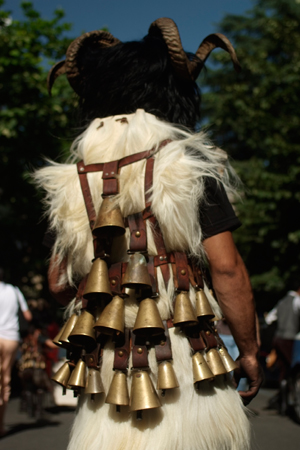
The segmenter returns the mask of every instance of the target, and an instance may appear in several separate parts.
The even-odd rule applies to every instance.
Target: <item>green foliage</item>
[[[45,256],[48,251],[41,244],[46,225],[41,221],[42,213],[41,203],[34,186],[30,183],[29,175],[34,169],[44,164],[43,155],[55,159],[61,155],[66,144],[61,138],[75,133],[71,130],[70,112],[74,108],[74,99],[66,79],[58,80],[53,91],[53,98],[48,95],[46,82],[48,69],[55,62],[63,57],[70,40],[64,37],[64,32],[70,29],[70,24],[62,23],[64,15],[63,10],[56,10],[52,20],[43,20],[30,2],[22,2],[24,20],[18,21],[10,19],[10,11],[0,10],[0,88],[1,92],[0,103],[0,212],[1,264],[6,271],[9,281],[19,284],[22,277],[29,290],[30,281],[37,274],[45,272]],[[41,291],[32,289],[38,296]],[[4,5],[1,0],[0,7]]]
[[[300,141],[299,137],[300,123],[299,109],[300,91],[300,2],[296,0],[256,0],[253,9],[244,16],[227,15],[220,24],[220,29],[233,43],[242,67],[242,73],[235,74],[226,51],[216,52],[211,56],[214,68],[207,71],[206,78],[200,82],[209,86],[209,92],[203,96],[203,112],[208,119],[213,136],[219,146],[225,149],[233,159],[233,164],[245,185],[246,190],[243,202],[238,207],[238,212],[244,226],[235,233],[235,239],[248,268],[257,298],[265,300],[263,307],[267,307],[277,299],[287,289],[292,278],[296,275],[300,276],[300,223],[299,219],[300,201]]]

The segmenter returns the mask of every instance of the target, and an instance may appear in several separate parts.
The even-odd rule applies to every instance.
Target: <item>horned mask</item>
[[[212,50],[216,48],[222,48],[230,54],[235,70],[240,72],[240,65],[233,47],[229,40],[223,34],[217,33],[208,35],[199,46],[191,61],[183,49],[178,29],[173,20],[169,18],[159,18],[150,25],[148,33],[149,36],[158,36],[162,38],[167,46],[171,62],[175,71],[180,78],[187,80],[195,81]],[[50,93],[55,80],[60,75],[65,74],[73,90],[81,96],[83,79],[82,74],[82,68],[80,65],[78,55],[88,47],[101,48],[105,48],[115,46],[121,42],[107,31],[97,30],[82,35],[73,41],[68,48],[66,54],[66,59],[55,64],[49,72],[47,81],[49,93]]]

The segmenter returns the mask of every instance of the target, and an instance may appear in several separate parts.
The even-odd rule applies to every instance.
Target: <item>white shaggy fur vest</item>
[[[89,127],[72,145],[70,163],[64,164],[53,163],[37,172],[35,176],[38,183],[46,192],[45,200],[51,228],[55,231],[56,237],[53,253],[58,256],[58,262],[67,257],[67,270],[60,281],[74,286],[90,271],[93,254],[92,237],[75,162],[83,160],[85,165],[118,160],[128,155],[157,147],[160,142],[168,138],[172,141],[155,153],[153,184],[151,191],[151,208],[160,225],[167,252],[183,252],[203,264],[205,259],[202,243],[202,234],[199,222],[199,205],[205,201],[204,176],[213,177],[230,191],[229,181],[231,169],[227,162],[225,154],[212,147],[203,133],[192,134],[163,122],[142,110],[137,110],[134,114],[94,120]],[[178,329],[170,328],[174,367],[180,387],[166,392],[161,408],[144,411],[143,420],[138,422],[125,406],[120,413],[116,412],[114,406],[104,403],[105,396],[98,394],[93,402],[88,395],[81,394],[69,444],[69,450],[151,450],[155,447],[170,450],[245,450],[250,449],[249,424],[240,397],[231,384],[229,376],[216,376],[213,381],[201,381],[199,390],[194,389],[191,352],[188,340]],[[122,168],[118,176],[119,192],[115,200],[119,206],[123,217],[143,211],[145,207],[144,179],[146,161],[142,160]],[[172,316],[175,291],[172,270],[170,270],[170,280],[166,288],[159,266],[157,276],[159,294],[157,305],[161,318],[166,321]],[[102,381],[107,392],[113,377],[114,348],[111,341],[104,347],[101,370]],[[99,210],[102,200],[103,183],[100,173],[88,173],[88,180],[95,209]],[[112,262],[126,261],[129,242],[129,231],[125,235],[115,239],[112,251]],[[134,325],[138,309],[137,300],[131,295],[125,302],[125,327],[131,329]],[[150,376],[155,386],[157,379],[157,365],[154,349],[150,348],[149,353]],[[157,255],[152,226],[147,223],[148,255]],[[220,318],[223,313],[205,285],[204,290],[216,317]],[[67,311],[71,313],[81,308],[73,302]],[[190,287],[190,301],[195,305],[195,291]],[[131,370],[127,374],[130,381]]]

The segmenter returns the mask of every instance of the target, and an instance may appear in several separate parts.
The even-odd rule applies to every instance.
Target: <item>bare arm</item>
[[[49,289],[52,296],[60,303],[65,306],[75,297],[76,293],[76,289],[70,286],[66,283],[63,285],[59,285],[59,280],[62,273],[66,271],[67,262],[65,258],[60,264],[56,264],[57,257],[55,255],[51,257],[48,273],[48,277]]]
[[[240,368],[236,372],[236,380],[243,376],[247,376],[249,383],[249,391],[240,393],[245,404],[249,403],[257,393],[263,380],[262,371],[257,358],[259,348],[257,341],[256,323],[255,314],[255,308],[251,285],[246,268],[236,248],[230,232],[224,232],[209,238],[204,241],[204,246],[208,257],[214,290],[224,315],[239,349],[240,353],[238,360]]]
[[[32,314],[30,310],[25,310],[27,311],[22,311],[23,315],[26,320],[26,321],[30,322],[32,319]]]

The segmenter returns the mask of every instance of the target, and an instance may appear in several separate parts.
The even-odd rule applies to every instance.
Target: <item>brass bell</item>
[[[214,376],[205,359],[202,353],[198,352],[193,355],[192,359],[193,375],[194,384],[204,380],[211,380],[215,377]]]
[[[77,321],[70,335],[69,336],[69,340],[72,344],[83,347],[90,352],[96,345],[96,340],[94,326],[94,317],[88,310],[83,310],[81,315],[79,316]]]
[[[172,364],[168,361],[162,361],[158,366],[158,371],[157,390],[162,390],[162,396],[164,396],[165,392],[165,390],[177,388],[179,387],[179,384]]]
[[[111,237],[120,236],[124,234],[126,230],[125,231],[124,221],[119,207],[117,204],[116,206],[111,203],[113,199],[109,197],[105,197],[102,202],[95,224],[93,230],[93,235],[97,237]]]
[[[91,394],[92,398],[95,394],[99,394],[104,392],[104,390],[100,374],[100,371],[94,368],[89,368],[88,371],[87,379],[86,380],[86,384],[84,392],[86,394]]]
[[[191,303],[188,292],[180,292],[176,297],[175,302],[174,313],[174,317],[173,322],[175,327],[178,326],[194,326],[198,324],[197,318],[194,310]]]
[[[140,253],[134,253],[129,256],[129,260],[127,266],[122,282],[122,288],[141,289],[148,288],[152,286],[150,276],[148,271],[147,264],[145,256]]]
[[[73,345],[71,343],[69,340],[69,336],[72,331],[73,330],[75,325],[77,322],[79,316],[75,313],[71,315],[71,316],[65,324],[63,328],[63,331],[60,336],[59,341],[60,342],[62,347],[67,348],[68,348]]]
[[[140,370],[133,372],[132,379],[132,383],[130,399],[130,410],[140,412],[143,410],[156,408],[161,407],[161,403],[157,393],[150,378],[149,374],[145,371]],[[137,417],[140,418],[140,415]]]
[[[222,362],[225,367],[225,368],[228,373],[238,368],[239,367],[238,365],[232,358],[229,354],[225,347],[222,347],[219,349],[219,353],[221,357]]]
[[[220,355],[217,349],[215,348],[211,348],[211,349],[207,351],[207,355],[206,360],[208,365],[212,372],[214,376],[221,375],[227,373],[227,371],[223,363]]]
[[[120,406],[124,406],[129,405],[129,398],[126,373],[119,371],[115,371],[113,379],[110,386],[109,391],[106,398],[105,403],[112,404],[117,406],[117,411],[120,411]]]
[[[158,335],[164,332],[164,326],[158,310],[156,302],[150,298],[146,298],[141,301],[139,307],[138,313],[136,319],[133,330],[133,333],[138,336],[150,337],[153,336]]]
[[[62,335],[64,330],[66,326],[66,323],[65,323],[54,338],[53,339],[53,343],[59,347],[63,347],[62,344],[59,339],[60,339],[61,335]]]
[[[100,300],[109,301],[112,297],[108,272],[107,264],[104,260],[100,258],[96,258],[93,262],[92,267],[88,276],[84,292],[83,297],[88,300]]]
[[[196,314],[198,318],[204,317],[213,318],[214,316],[211,306],[203,290],[201,288],[200,290],[196,292]]]
[[[86,366],[85,362],[81,359],[80,358],[72,372],[67,384],[71,389],[84,388],[85,388],[86,382]]]
[[[64,387],[67,387],[69,378],[70,378],[71,372],[69,361],[66,361],[59,369],[51,378],[54,381],[60,385]]]
[[[104,334],[111,335],[115,333],[117,334],[124,333],[124,312],[125,308],[124,303],[124,299],[118,296],[114,296],[110,303],[106,306],[96,322],[94,328]]]

